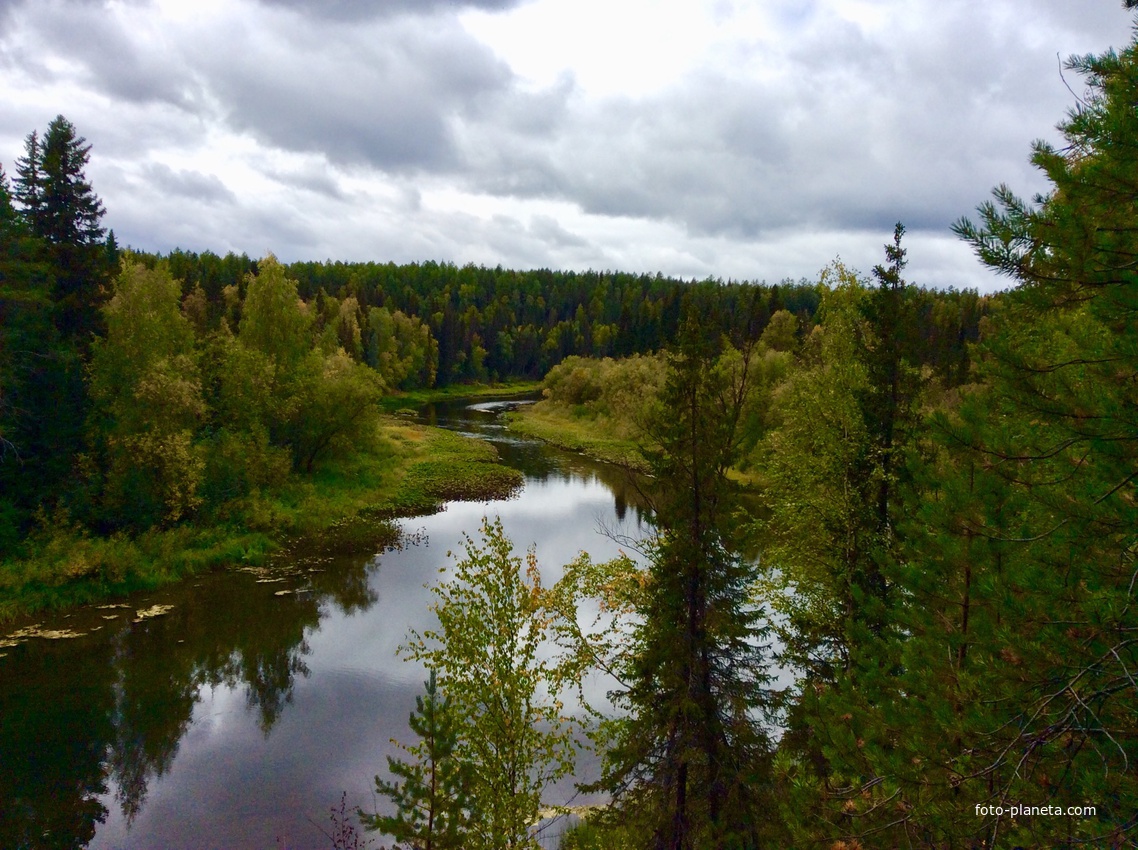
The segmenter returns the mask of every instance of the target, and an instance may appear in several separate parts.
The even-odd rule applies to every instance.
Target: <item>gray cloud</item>
[[[119,103],[165,104],[184,112],[194,122],[222,120],[235,130],[249,133],[270,145],[290,150],[321,152],[335,162],[368,164],[383,170],[454,167],[458,158],[451,130],[455,114],[472,109],[487,95],[508,88],[512,77],[507,67],[451,19],[433,18],[428,26],[410,17],[353,25],[331,20],[299,25],[292,17],[264,12],[237,14],[211,25],[207,20],[192,30],[168,32],[160,41],[143,35],[93,3],[77,6],[64,0],[49,0],[21,12],[19,35],[0,47],[0,59],[47,85],[71,84],[90,88]],[[67,59],[53,67],[42,60],[52,55]]]
[[[520,5],[526,0],[259,0],[265,7],[290,9],[310,16],[337,20],[356,21],[403,14],[423,15],[443,11],[454,11],[466,8],[475,8],[491,11],[503,11]]]
[[[285,259],[323,257],[330,255],[319,243],[323,233],[313,220],[313,208],[222,191],[206,197],[185,192],[167,191],[161,180],[150,182],[143,177],[124,174],[120,169],[117,174],[107,171],[105,183],[121,200],[108,215],[108,225],[114,228],[120,243],[143,250],[168,251],[174,248],[197,251],[232,252],[261,256],[273,251]]]
[[[339,201],[347,200],[348,196],[335,177],[327,168],[318,168],[314,167],[288,171],[271,169],[266,171],[266,175],[286,186],[300,189],[321,195]]]
[[[267,39],[264,33],[230,32],[207,60],[212,92],[223,108],[227,123],[270,144],[292,150],[323,152],[332,162],[365,163],[388,172],[413,168],[454,169],[458,157],[451,129],[452,116],[483,94],[509,85],[509,69],[453,23],[424,28],[404,19],[375,25],[362,34],[345,31],[304,33],[278,31]],[[328,35],[337,37],[331,50]]]
[[[155,188],[167,194],[205,203],[234,203],[237,199],[235,194],[215,175],[189,170],[173,169],[162,163],[148,163],[142,170],[143,176]]]
[[[90,88],[115,101],[129,103],[163,102],[186,108],[201,96],[177,45],[152,42],[122,26],[118,18],[100,2],[77,2],[73,0],[45,0],[22,7],[7,37],[0,40],[0,51],[7,62],[45,84],[72,84]],[[50,65],[46,60],[51,58],[61,60]]]
[[[564,113],[543,133],[515,128],[508,104],[497,121],[487,120],[471,153],[475,166],[467,175],[474,190],[526,198],[562,198],[598,215],[642,217],[676,222],[692,235],[721,235],[742,239],[787,226],[888,229],[900,218],[912,228],[946,232],[950,223],[986,198],[990,187],[1003,180],[1024,184],[1028,193],[1042,186],[1027,164],[1029,138],[1048,134],[1070,98],[1061,85],[1054,56],[1028,49],[1023,30],[990,22],[971,5],[958,4],[942,12],[929,32],[906,43],[873,42],[852,25],[829,26],[804,38],[787,53],[787,71],[778,85],[708,73],[687,78],[680,86],[649,98],[582,102],[563,96],[557,103]]]
[[[535,215],[530,219],[529,232],[536,238],[550,245],[561,248],[568,247],[577,248],[589,245],[585,239],[567,230],[555,219],[549,216],[541,215]]]

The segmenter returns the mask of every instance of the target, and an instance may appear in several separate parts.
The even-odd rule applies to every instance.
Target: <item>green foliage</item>
[[[246,292],[241,311],[239,339],[246,348],[263,354],[273,366],[275,381],[284,382],[312,350],[313,342],[310,332],[312,317],[307,307],[298,296],[296,281],[287,277],[286,269],[270,254],[259,263],[257,273],[249,275],[246,280]]]
[[[438,345],[432,336],[429,328],[416,317],[406,315],[398,309],[393,313],[382,307],[368,308],[365,353],[366,362],[377,370],[388,386],[403,389],[434,386],[438,366]]]
[[[94,401],[92,441],[101,453],[102,503],[105,518],[114,525],[128,524],[138,529],[177,521],[192,512],[200,503],[198,492],[205,463],[194,442],[195,431],[205,414],[192,329],[180,310],[180,287],[164,269],[149,270],[127,260],[114,284],[114,294],[104,309],[108,335],[94,344],[89,372],[90,390]]]
[[[360,815],[368,829],[384,832],[406,847],[424,850],[461,850],[468,845],[470,829],[479,822],[477,813],[471,811],[469,795],[473,782],[471,765],[459,758],[460,726],[449,699],[439,692],[433,669],[426,683],[424,695],[416,697],[416,710],[409,717],[410,728],[419,738],[419,743],[405,748],[415,761],[409,762],[388,757],[388,770],[398,781],[391,782],[375,777],[376,791],[391,800],[396,810],[392,815]]]
[[[53,454],[58,440],[70,429],[58,427],[68,421],[68,407],[50,404],[66,384],[66,376],[74,370],[75,357],[61,345],[53,320],[52,277],[38,242],[30,237],[9,203],[6,178],[0,171],[0,478],[5,492],[22,516],[41,503],[58,480],[61,457]]]
[[[535,405],[524,407],[510,416],[510,426],[512,430],[631,469],[647,471],[648,465],[638,444],[645,440],[645,425],[657,405],[665,374],[665,360],[660,356],[634,356],[620,360],[583,358],[573,355],[549,371],[543,383],[544,400]]]
[[[885,247],[891,266],[874,270],[880,286],[872,288],[838,262],[822,275],[827,286],[820,310],[821,320],[806,348],[806,361],[772,393],[774,428],[764,437],[759,460],[769,514],[763,524],[772,603],[779,612],[783,662],[793,666],[805,680],[833,681],[840,675],[852,675],[853,655],[888,627],[889,590],[885,570],[898,544],[898,482],[903,480],[905,453],[913,448],[925,380],[913,365],[914,355],[909,335],[915,326],[911,310],[913,289],[900,278],[905,256],[899,242],[904,229],[898,224],[893,245]]]
[[[322,359],[322,371],[312,380],[302,385],[299,411],[286,430],[287,438],[292,447],[295,466],[311,473],[318,459],[337,449],[347,452],[368,449],[374,438],[382,387],[374,372],[352,360],[341,350]]]
[[[13,205],[12,189],[7,175],[4,171],[0,165],[0,231],[9,239],[20,226],[21,221]]]
[[[787,310],[779,310],[772,316],[768,325],[760,337],[760,343],[767,348],[774,351],[793,352],[798,348],[798,340],[797,336],[799,325],[797,318]]]
[[[54,268],[54,298],[57,310],[56,324],[66,337],[75,339],[82,348],[87,344],[87,336],[98,329],[98,311],[101,285],[113,272],[115,259],[109,256],[101,241],[105,232],[101,225],[104,208],[84,174],[91,147],[68,120],[61,115],[53,120],[42,137],[34,130],[26,139],[24,157],[18,159],[14,195],[21,208],[22,217],[29,233],[44,244],[44,252]]]
[[[518,474],[495,463],[493,446],[442,430],[385,422],[381,442],[373,452],[332,459],[308,476],[291,473],[288,455],[270,454],[280,478],[244,495],[229,495],[218,504],[201,506],[193,524],[184,522],[168,527],[102,537],[64,512],[40,512],[31,533],[22,540],[19,556],[0,559],[0,621],[45,608],[56,608],[161,585],[206,570],[229,565],[261,563],[283,549],[290,552],[368,554],[378,551],[391,539],[387,517],[424,514],[436,510],[442,498],[495,499],[519,485]],[[265,450],[265,446],[249,448],[239,441],[227,449],[207,440],[205,450],[233,452],[239,459],[243,451]],[[426,483],[415,474],[420,464],[436,464],[440,458],[444,466]],[[247,463],[229,474],[243,473],[253,465]],[[209,466],[202,499],[208,498]]]
[[[610,818],[605,818],[605,811],[592,811],[587,818],[573,825],[562,836],[558,845],[558,850],[623,850],[637,846],[636,837],[628,825],[615,822]]]
[[[775,427],[763,438],[760,466],[767,513],[760,525],[766,571],[763,592],[776,610],[781,662],[796,671],[798,681],[782,695],[786,726],[777,761],[782,814],[791,833],[802,843],[837,836],[866,841],[870,817],[888,817],[912,804],[872,759],[897,750],[897,730],[906,728],[900,715],[895,726],[883,726],[884,706],[901,708],[904,692],[898,682],[897,644],[905,639],[903,608],[911,599],[897,572],[911,552],[906,547],[913,492],[909,463],[919,468],[920,409],[927,397],[928,375],[920,370],[913,338],[917,292],[901,278],[905,257],[898,224],[892,245],[885,246],[889,266],[875,268],[876,288],[837,262],[822,273],[827,289],[819,313],[821,321],[803,347],[803,362],[773,394]],[[906,765],[912,775],[919,759]]]
[[[507,415],[508,428],[513,432],[535,438],[570,451],[578,452],[625,469],[640,472],[649,472],[649,467],[637,443],[631,438],[611,435],[607,422],[572,416],[571,412],[542,403],[524,407]],[[623,425],[615,425],[612,430],[623,431]]]
[[[1133,390],[1138,364],[1135,198],[1138,158],[1131,143],[1138,126],[1133,106],[1138,89],[1138,45],[1133,40],[1123,51],[1070,59],[1067,66],[1083,75],[1090,94],[1059,126],[1066,143],[1062,149],[1037,141],[1032,158],[1054,187],[1031,208],[1000,186],[994,202],[980,208],[981,228],[963,220],[956,227],[987,264],[1021,282],[985,332],[980,371],[988,389],[967,399],[958,418],[942,421],[944,451],[954,468],[932,521],[938,546],[925,554],[936,575],[954,589],[956,634],[930,627],[924,655],[952,640],[955,680],[942,699],[960,702],[960,686],[995,697],[959,713],[973,739],[951,751],[952,764],[964,779],[964,792],[983,800],[1102,800],[1096,819],[1039,819],[1015,825],[988,818],[980,829],[988,839],[1037,844],[1072,838],[1121,841],[1132,819],[1138,788],[1127,773],[1138,753],[1134,642],[1134,535],[1138,454],[1134,444]],[[984,782],[971,779],[975,762],[985,765]],[[928,584],[912,577],[924,600],[930,598]],[[944,660],[928,670],[947,674]],[[989,664],[1001,672],[996,682],[988,674]]]
[[[1070,60],[1089,85],[1089,97],[1061,123],[1065,147],[1036,143],[1032,158],[1054,187],[1031,207],[1002,186],[980,211],[981,225],[962,220],[956,228],[988,265],[1020,283],[985,322],[983,339],[974,352],[976,386],[965,388],[920,431],[912,405],[920,396],[905,389],[904,337],[896,333],[898,351],[868,345],[867,390],[859,396],[870,444],[891,452],[867,501],[881,520],[881,487],[888,487],[883,539],[873,543],[889,598],[879,629],[862,629],[851,651],[848,672],[803,688],[793,729],[785,738],[779,766],[788,791],[787,818],[800,843],[839,839],[868,846],[1123,846],[1131,843],[1137,786],[1129,770],[1138,754],[1134,630],[1136,469],[1133,386],[1138,375],[1135,216],[1138,47],[1132,42],[1123,52]],[[881,328],[912,326],[903,307],[887,303],[895,275],[880,269],[879,306],[862,314]],[[1011,806],[1097,806],[1094,817],[1006,817]],[[895,395],[902,418],[882,415],[886,396]]]
[[[363,361],[380,370],[389,386],[415,387],[514,378],[537,379],[570,355],[619,358],[658,351],[675,336],[683,293],[696,289],[721,303],[719,331],[758,337],[770,316],[782,308],[808,323],[818,301],[813,284],[785,282],[777,286],[709,280],[696,283],[656,275],[588,272],[517,271],[433,263],[398,264],[292,263],[287,275],[299,282],[299,296],[315,306],[314,322],[326,350],[336,343],[355,358],[353,324],[339,315],[353,299],[358,308],[354,320],[360,331]],[[231,318],[252,261],[248,258],[176,251],[167,257],[174,275],[185,280],[187,293],[199,284],[209,302],[212,321],[227,313]]]
[[[432,263],[398,264],[292,263],[286,275],[298,282],[298,295],[312,306],[313,329],[325,354],[338,348],[378,369],[389,387],[413,388],[476,381],[498,381],[513,378],[538,379],[567,357],[620,358],[660,351],[676,337],[684,293],[694,292],[715,305],[716,336],[724,332],[736,340],[758,340],[774,316],[779,316],[766,348],[788,352],[809,333],[821,294],[815,283],[785,281],[775,285],[715,281],[691,282],[649,275],[536,271],[523,272]],[[968,363],[965,342],[976,338],[979,320],[988,307],[986,301],[974,292],[920,291],[914,313],[923,360],[951,384],[965,379]],[[187,295],[199,286],[209,309],[200,312],[212,328],[223,316],[234,329],[239,322],[241,293],[256,265],[250,258],[174,251],[167,258],[174,276],[184,280]]]
[[[271,255],[260,263],[257,274],[248,276],[246,297],[241,309],[240,329],[236,339],[222,331],[215,343],[220,420],[229,428],[249,433],[255,443],[262,441],[262,431],[270,444],[290,450],[295,468],[311,473],[319,459],[339,449],[366,449],[375,430],[382,385],[375,373],[354,361],[342,347],[323,353],[311,331],[312,321],[308,307],[298,298],[296,281],[287,278],[285,270]]]
[[[432,588],[436,600],[432,607],[439,619],[439,628],[413,634],[411,643],[403,649],[406,658],[424,662],[438,674],[439,687],[447,694],[458,726],[456,756],[472,769],[470,800],[478,819],[464,846],[472,848],[513,848],[537,846],[530,829],[537,822],[544,790],[554,781],[570,774],[574,765],[574,739],[559,702],[547,687],[555,678],[551,664],[538,652],[550,629],[534,552],[528,553],[525,564],[515,554],[499,520],[483,520],[481,545],[467,537],[465,557],[457,560],[452,577]]]
[[[205,504],[215,518],[223,518],[231,512],[232,506],[251,494],[260,491],[272,492],[283,488],[288,480],[292,465],[292,458],[287,450],[270,445],[265,429],[235,430],[221,428],[203,438],[199,445],[206,461],[200,491]]]
[[[18,160],[14,188],[0,171],[0,483],[15,512],[13,519],[21,536],[30,527],[34,511],[42,505],[67,503],[82,511],[82,497],[75,487],[76,454],[83,450],[83,427],[89,403],[83,382],[83,359],[91,332],[98,327],[97,307],[108,268],[100,245],[95,244],[102,209],[82,174],[89,148],[61,116],[53,121],[45,138],[35,131],[27,139],[25,156]]]
[[[543,383],[543,394],[551,407],[564,408],[578,418],[596,421],[603,430],[625,438],[642,436],[644,426],[651,412],[651,406],[662,389],[666,372],[665,359],[660,356],[635,355],[618,361],[608,358],[594,360],[571,356],[550,370]]]
[[[768,433],[762,445],[759,466],[767,503],[763,557],[776,592],[769,595],[779,616],[783,660],[807,679],[819,676],[829,680],[849,666],[856,616],[864,600],[864,582],[858,580],[869,567],[877,538],[873,498],[876,488],[869,432],[858,400],[868,388],[867,367],[858,355],[858,306],[868,292],[856,277],[841,269],[843,291],[823,298],[824,322],[813,335],[811,360],[787,379],[774,393],[774,416],[778,426]]]
[[[920,370],[915,314],[915,288],[900,277],[906,263],[906,251],[900,246],[905,227],[899,222],[895,227],[893,244],[885,246],[888,266],[877,265],[872,272],[878,284],[864,303],[863,311],[866,321],[866,332],[862,338],[868,383],[859,400],[872,446],[875,484],[876,532],[886,538],[897,534],[895,495],[905,473],[904,451],[912,445],[928,376]],[[880,564],[890,556],[886,550],[874,553],[879,565],[867,578],[869,591],[883,600],[887,595],[887,582],[881,573]]]

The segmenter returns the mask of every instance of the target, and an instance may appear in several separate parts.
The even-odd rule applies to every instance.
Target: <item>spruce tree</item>
[[[17,166],[14,197],[21,207],[23,215],[30,228],[34,230],[34,223],[40,219],[43,201],[42,151],[38,131],[33,130],[25,139],[25,154],[16,161]]]
[[[55,278],[56,325],[64,336],[76,341],[84,352],[92,332],[99,332],[102,293],[114,269],[102,240],[106,231],[100,223],[106,210],[84,174],[92,148],[67,119],[60,114],[50,124],[42,138],[35,130],[26,137],[24,156],[18,160],[14,194],[31,235],[45,242]]]
[[[772,825],[766,799],[770,743],[763,725],[768,683],[764,614],[751,600],[757,568],[735,551],[738,516],[727,472],[737,458],[748,388],[749,354],[725,350],[716,336],[708,333],[706,304],[689,302],[677,347],[671,354],[660,414],[651,427],[657,537],[649,544],[649,579],[622,677],[629,686],[615,697],[630,712],[606,758],[604,785],[616,796],[622,817],[637,824],[647,848],[675,850],[756,846]]]
[[[0,233],[7,236],[19,221],[13,202],[12,188],[7,175],[0,164]]]
[[[0,307],[0,427],[6,451],[0,454],[0,485],[26,529],[28,512],[62,501],[69,502],[74,514],[83,514],[87,505],[75,487],[74,462],[84,443],[83,427],[89,408],[82,366],[101,323],[100,306],[115,263],[101,241],[103,207],[83,173],[91,148],[66,119],[59,115],[43,135],[34,131],[27,136],[24,155],[17,159],[13,188],[0,187]]]
[[[397,810],[391,815],[361,815],[361,820],[367,828],[392,836],[400,845],[417,850],[462,850],[474,820],[470,795],[472,776],[470,765],[458,756],[460,724],[448,698],[439,692],[435,672],[431,670],[422,696],[416,697],[416,709],[409,717],[410,728],[419,738],[419,742],[406,749],[415,760],[409,761],[388,757],[388,769],[397,780],[391,783],[377,776],[375,782],[377,792],[391,800]]]
[[[885,246],[887,264],[874,266],[873,275],[879,285],[863,304],[862,311],[867,323],[867,338],[863,356],[867,370],[867,391],[860,399],[868,430],[874,445],[877,491],[876,497],[877,531],[884,534],[893,530],[895,514],[894,495],[898,475],[903,471],[903,463],[898,462],[900,453],[915,425],[915,408],[922,382],[914,365],[917,361],[915,338],[918,330],[913,308],[912,287],[901,275],[908,261],[901,241],[906,229],[900,222],[895,225],[893,244]],[[884,585],[873,589],[884,596]]]
[[[17,197],[34,234],[55,245],[88,246],[98,244],[106,233],[100,222],[106,210],[86,178],[84,170],[88,163],[91,147],[67,119],[60,114],[50,123],[42,141],[34,130],[26,139],[25,156],[18,161]]]
[[[40,502],[43,493],[37,483],[42,477],[42,469],[29,475],[28,462],[36,456],[35,442],[38,435],[33,416],[33,402],[51,372],[52,360],[43,353],[53,340],[54,329],[51,324],[50,283],[40,257],[39,244],[29,235],[12,203],[12,191],[6,174],[0,167],[0,557],[15,548],[30,514]]]

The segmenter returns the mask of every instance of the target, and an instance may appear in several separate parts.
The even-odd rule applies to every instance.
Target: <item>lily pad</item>
[[[138,623],[151,618],[162,616],[170,612],[175,607],[172,605],[165,605],[157,604],[149,608],[137,611],[133,622]]]

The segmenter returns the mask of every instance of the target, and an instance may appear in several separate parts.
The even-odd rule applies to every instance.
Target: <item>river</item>
[[[375,808],[373,776],[386,773],[386,756],[399,752],[389,739],[411,740],[407,722],[425,678],[421,667],[399,660],[397,650],[409,631],[431,626],[429,584],[485,516],[499,516],[519,552],[534,546],[547,584],[559,577],[559,567],[584,549],[596,559],[614,557],[619,547],[605,531],[637,536],[645,531],[621,471],[507,433],[499,417],[502,402],[452,403],[425,408],[422,421],[487,438],[497,446],[504,462],[524,472],[525,487],[514,500],[449,504],[438,514],[403,521],[406,544],[371,557],[311,559],[272,569],[226,570],[128,599],[36,620],[54,639],[37,637],[0,650],[0,848],[290,848],[327,848],[332,806]]]

